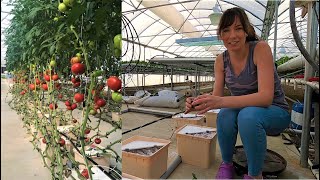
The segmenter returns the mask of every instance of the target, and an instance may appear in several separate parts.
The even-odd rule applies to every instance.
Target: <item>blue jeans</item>
[[[236,142],[238,130],[243,144],[247,159],[248,165],[248,171],[249,175],[254,176],[258,176],[262,171],[263,166],[266,153],[267,146],[266,137],[267,134],[277,134],[281,132],[288,127],[291,119],[289,112],[277,106],[272,105],[266,108],[260,107],[230,108],[222,108],[219,113],[217,119],[217,128],[218,140],[220,147],[223,162],[230,163],[232,162],[233,152]]]

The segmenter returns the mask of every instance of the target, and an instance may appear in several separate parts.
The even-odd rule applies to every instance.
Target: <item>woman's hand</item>
[[[222,101],[222,97],[218,96],[211,95],[209,94],[204,94],[206,95],[201,95],[197,97],[194,99],[193,100],[191,104],[191,107],[194,107],[194,110],[199,111],[197,114],[202,114],[208,111],[208,110],[221,108]]]
[[[193,109],[194,111],[193,105],[192,107],[192,103],[195,98],[196,97],[190,97],[186,99],[186,104],[185,102],[186,108],[184,109],[186,109],[184,113],[186,114],[192,111]]]

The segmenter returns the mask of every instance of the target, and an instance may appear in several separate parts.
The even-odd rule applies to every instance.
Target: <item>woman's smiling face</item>
[[[244,30],[243,26],[240,21],[239,17],[235,17],[233,24],[223,29],[222,30],[220,36],[220,37],[223,42],[225,47],[230,51],[236,51],[244,47],[246,40],[247,35],[245,31]]]

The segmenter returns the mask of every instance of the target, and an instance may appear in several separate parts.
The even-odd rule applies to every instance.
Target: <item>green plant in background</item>
[[[296,56],[288,57],[289,56],[284,56],[279,59],[275,62],[277,65],[278,66],[285,63],[286,62],[298,56],[297,54]]]

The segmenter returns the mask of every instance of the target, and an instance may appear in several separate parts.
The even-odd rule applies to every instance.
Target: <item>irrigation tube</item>
[[[294,85],[294,90],[298,89],[297,88],[297,84],[302,84],[310,86],[312,89],[318,93],[319,93],[319,82],[314,82],[314,81],[312,82],[306,81],[303,79],[297,79],[291,78],[286,80],[293,81]]]
[[[140,129],[146,126],[150,125],[159,121],[167,118],[171,118],[171,117],[180,113],[185,112],[183,111],[179,112],[178,112],[172,115],[169,115],[153,121],[145,124],[143,125],[132,129],[124,132],[122,132],[122,135],[127,133],[132,132],[138,129]]]
[[[308,62],[315,70],[319,72],[319,67],[312,59],[310,55],[303,45],[297,29],[295,18],[295,0],[291,0],[290,3],[289,10],[290,8],[290,23],[293,36],[297,46],[302,54]]]
[[[161,179],[167,179],[170,175],[182,161],[182,160],[180,155],[178,155],[175,159],[170,165],[167,170],[160,178]]]

